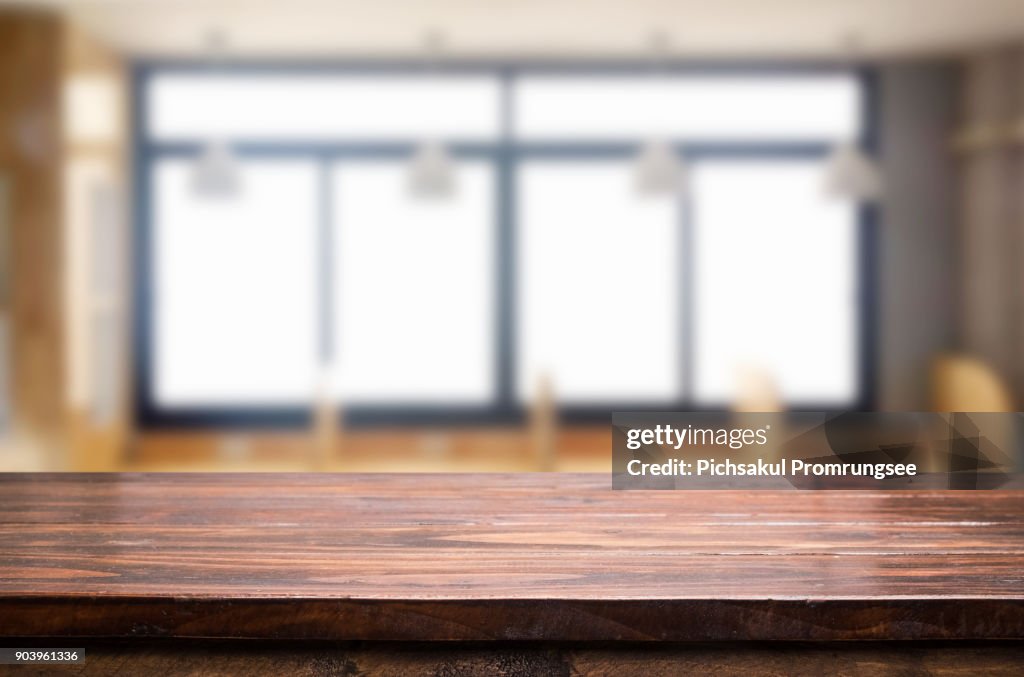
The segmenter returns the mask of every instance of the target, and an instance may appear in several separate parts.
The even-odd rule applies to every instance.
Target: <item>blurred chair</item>
[[[320,372],[313,405],[312,428],[312,440],[309,459],[312,470],[326,470],[337,454],[341,435],[342,420],[339,403],[332,386],[334,385],[333,370],[330,365],[322,365]]]
[[[775,375],[772,371],[762,366],[750,364],[738,365],[735,372],[736,389],[734,398],[730,408],[734,412],[738,413],[747,412],[783,412],[785,408]]]
[[[933,410],[940,412],[1011,412],[1016,410],[1013,398],[1008,388],[999,376],[983,361],[967,355],[951,354],[940,356],[934,360],[931,373],[932,389],[931,395]]]
[[[538,377],[537,385],[531,409],[529,423],[531,442],[532,461],[537,471],[547,472],[555,469],[557,450],[557,410],[555,400],[554,389],[550,375],[542,374]]]
[[[758,428],[765,424],[767,419],[759,414],[784,412],[786,408],[775,373],[771,369],[758,364],[747,363],[737,365],[735,369],[736,391],[730,407],[732,414],[732,426],[739,428]],[[775,462],[782,458],[783,446],[781,441],[789,437],[784,417],[771,419],[775,429],[768,442],[759,451],[759,456],[770,462]]]

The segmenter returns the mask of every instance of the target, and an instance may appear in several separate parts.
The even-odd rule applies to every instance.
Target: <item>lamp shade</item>
[[[442,198],[451,196],[456,191],[456,175],[454,162],[444,144],[438,141],[424,141],[416,150],[411,160],[409,168],[409,186],[412,193],[418,196],[428,198]]]
[[[680,193],[684,190],[685,172],[682,162],[671,144],[662,140],[651,140],[643,146],[636,158],[634,169],[634,181],[637,191],[642,194],[656,196],[668,196]]]
[[[873,201],[880,197],[882,190],[882,178],[878,166],[856,144],[846,143],[836,147],[827,162],[824,179],[824,192],[831,197],[863,201]]]
[[[240,171],[235,158],[226,142],[220,141],[211,141],[202,150],[193,167],[192,180],[192,189],[198,196],[216,198],[228,198],[236,196],[241,188]]]

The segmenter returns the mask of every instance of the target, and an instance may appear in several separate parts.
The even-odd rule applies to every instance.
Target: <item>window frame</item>
[[[492,402],[479,406],[347,406],[343,413],[347,425],[516,425],[526,420],[527,410],[516,397],[516,189],[517,166],[531,159],[632,159],[643,140],[542,142],[513,140],[513,88],[517,77],[533,75],[597,76],[616,75],[650,76],[650,65],[640,62],[555,61],[519,62],[486,61],[451,63],[429,71],[431,75],[489,74],[500,80],[500,136],[493,141],[452,143],[451,151],[456,158],[474,158],[493,163],[496,183],[494,225],[495,322],[494,391]],[[132,64],[132,175],[136,190],[133,207],[133,400],[135,420],[143,428],[227,428],[301,427],[310,424],[313,406],[163,408],[153,400],[155,299],[152,286],[155,263],[152,254],[153,224],[151,178],[156,161],[166,157],[195,157],[201,142],[159,141],[147,137],[147,86],[153,77],[165,74],[265,75],[270,74],[406,75],[425,72],[423,64],[413,61],[376,60],[321,63],[240,62],[216,66],[184,61],[139,60]],[[843,410],[871,410],[876,403],[877,230],[880,219],[878,206],[861,202],[855,207],[857,296],[857,399]],[[331,200],[327,184],[332,166],[338,161],[400,160],[412,157],[414,142],[313,142],[233,139],[232,146],[241,157],[302,157],[317,163],[321,179],[320,243],[330,244]],[[568,423],[609,423],[612,411],[720,411],[693,403],[690,367],[694,346],[688,329],[695,293],[690,276],[692,225],[685,201],[680,201],[678,226],[681,230],[679,277],[682,298],[680,343],[682,398],[654,406],[623,401],[603,406],[558,406],[559,419]],[[878,78],[874,68],[802,63],[672,63],[659,67],[659,75],[853,75],[861,91],[861,134],[856,141],[869,155],[878,155]],[[832,149],[832,143],[799,141],[733,142],[726,140],[673,142],[677,152],[687,164],[708,159],[824,159]],[[329,247],[321,246],[317,274],[321,291],[320,350],[328,351],[331,341],[331,270]],[[791,411],[835,411],[836,407],[813,402],[790,402]]]

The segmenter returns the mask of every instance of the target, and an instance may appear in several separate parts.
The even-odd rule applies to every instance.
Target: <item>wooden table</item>
[[[199,674],[279,673],[285,665],[292,674],[596,674],[677,674],[681,666],[742,671],[753,665],[790,674],[817,674],[838,666],[875,673],[882,664],[948,673],[963,667],[1015,674],[1024,660],[1024,492],[822,492],[712,491],[612,492],[609,476],[550,474],[492,475],[230,475],[64,474],[60,475],[0,475],[0,632],[7,645],[86,646],[86,674],[105,674],[128,655],[148,672],[189,661]]]

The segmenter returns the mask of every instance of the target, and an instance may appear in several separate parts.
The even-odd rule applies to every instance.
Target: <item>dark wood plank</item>
[[[1017,677],[1024,662],[1024,645],[1017,643],[945,646],[922,643],[823,643],[675,645],[560,646],[527,644],[455,645],[442,644],[422,645],[373,644],[352,646],[193,642],[187,644],[138,642],[130,644],[93,644],[86,649],[86,663],[65,667],[23,666],[11,670],[11,675],[69,675],[105,677],[116,674],[171,675],[182,677],[277,677],[284,675],[299,677],[672,677],[683,675],[818,677],[825,675],[868,676],[888,675],[950,677]]]
[[[742,491],[612,492],[608,476],[553,475],[283,475],[0,475],[0,634],[13,636],[206,637],[352,640],[699,640],[1024,639],[1024,491],[790,492]]]

